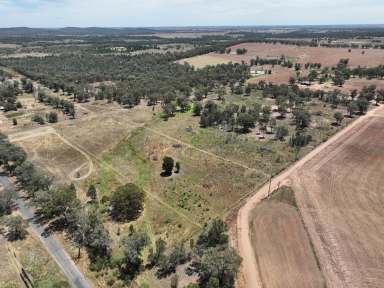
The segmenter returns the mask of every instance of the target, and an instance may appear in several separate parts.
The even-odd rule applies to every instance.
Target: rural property
[[[376,25],[295,26],[216,26],[124,28],[91,27],[41,28],[0,28],[0,287],[13,288],[126,288],[384,288],[384,92],[384,27]],[[274,11],[292,9],[282,4],[274,4]],[[62,2],[63,15],[72,5]],[[93,12],[80,18],[85,20],[99,14]],[[50,3],[38,7],[47,13]],[[233,18],[241,10],[229,9]],[[223,13],[228,7],[223,4],[218,11]],[[132,20],[147,12],[142,9]],[[89,5],[92,12],[100,3]],[[26,17],[31,12],[15,13]],[[98,17],[97,21],[107,21],[106,17]]]

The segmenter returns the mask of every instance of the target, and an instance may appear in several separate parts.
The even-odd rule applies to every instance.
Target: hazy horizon
[[[377,0],[358,1],[354,0],[341,0],[337,1],[323,0],[292,0],[288,1],[276,0],[267,1],[253,0],[240,0],[235,2],[227,0],[212,0],[208,2],[201,0],[186,0],[182,1],[170,0],[151,0],[129,3],[123,0],[111,0],[107,2],[100,0],[85,0],[81,1],[69,0],[0,0],[0,15],[2,22],[0,27],[4,28],[17,27],[44,28],[79,27],[113,27],[117,28],[140,27],[187,27],[222,26],[291,26],[354,25],[379,25],[383,23],[382,16],[384,9],[384,2]]]

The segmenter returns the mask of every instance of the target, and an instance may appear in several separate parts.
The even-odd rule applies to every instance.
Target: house
[[[251,76],[259,76],[264,75],[266,74],[264,70],[259,70],[259,68],[257,67],[252,67],[251,66],[250,71]]]

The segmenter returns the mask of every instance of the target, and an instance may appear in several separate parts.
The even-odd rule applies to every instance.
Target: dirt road
[[[267,183],[246,201],[245,205],[240,208],[237,215],[236,224],[236,229],[234,229],[231,236],[233,245],[236,247],[243,260],[239,282],[241,286],[252,288],[262,287],[262,283],[250,236],[250,220],[251,212],[258,203],[268,196],[269,190],[269,183]],[[336,134],[326,142],[316,148],[300,160],[271,180],[271,191],[275,190],[279,185],[288,184],[290,176],[315,156],[333,144],[346,134],[349,133],[353,134],[360,131],[356,127],[362,128],[359,125],[371,117],[382,117],[382,114],[375,114],[379,111],[384,112],[383,105],[372,110],[355,121],[345,129]]]

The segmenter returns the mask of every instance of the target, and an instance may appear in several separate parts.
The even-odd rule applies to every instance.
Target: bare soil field
[[[258,205],[253,212],[251,224],[252,233],[251,236],[256,258],[258,261],[263,287],[284,288],[290,287],[295,288],[324,287],[324,280],[318,266],[307,234],[294,200],[288,199],[293,197],[292,191],[288,190],[284,190],[280,193],[279,190],[275,193],[279,195],[275,198],[267,199]],[[286,196],[281,196],[282,193],[291,194]]]
[[[254,251],[250,237],[251,230],[252,210],[269,195],[269,187],[273,190],[282,185],[293,185],[295,193],[295,198],[321,267],[327,287],[383,287],[378,283],[383,283],[382,275],[383,259],[382,225],[384,219],[382,215],[383,197],[380,192],[382,183],[379,175],[383,173],[382,159],[383,153],[382,143],[384,119],[384,105],[372,110],[366,115],[356,120],[345,129],[307,154],[297,162],[275,177],[245,201],[241,207],[236,211],[236,217],[231,224],[231,235],[232,245],[237,248],[243,259],[241,274],[238,280],[239,287],[263,287],[262,276],[256,258],[252,256]],[[320,183],[314,183],[321,180],[329,184],[325,191],[321,190]],[[327,162],[332,162],[340,157],[344,159],[336,162],[338,166],[327,166]],[[324,170],[324,176],[316,172],[321,166]],[[362,277],[363,273],[371,275]]]
[[[244,48],[248,51],[245,55],[224,54],[210,53],[211,56],[226,59],[233,62],[239,62],[243,61],[248,62],[258,56],[261,58],[276,58],[283,55],[292,59],[292,61],[304,64],[309,62],[314,63],[320,63],[324,66],[331,67],[336,65],[340,59],[345,58],[350,59],[349,64],[350,67],[362,66],[369,67],[377,66],[384,63],[384,50],[378,49],[369,49],[365,50],[361,49],[353,49],[349,53],[347,48],[334,48],[312,47],[300,47],[293,45],[272,44],[258,43],[244,43],[231,47],[233,51]],[[361,54],[363,50],[366,54]]]
[[[275,67],[271,69],[272,73],[272,74],[258,76],[256,77],[250,78],[247,82],[251,84],[255,84],[261,81],[270,82],[277,84],[286,84],[288,83],[290,78],[292,77],[296,77],[296,74],[294,70],[284,67],[279,66],[275,66]]]
[[[305,164],[293,176],[293,186],[298,204],[315,247],[329,287],[382,287],[384,280],[384,241],[384,210],[383,178],[384,170],[384,110],[382,109],[352,129],[337,141],[328,147]]]
[[[239,62],[227,58],[218,56],[220,54],[205,54],[207,55],[202,55],[189,58],[177,61],[181,64],[187,63],[199,69],[199,68],[203,68],[206,66],[212,65],[227,64],[230,62]]]

